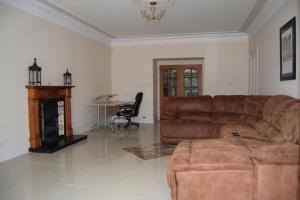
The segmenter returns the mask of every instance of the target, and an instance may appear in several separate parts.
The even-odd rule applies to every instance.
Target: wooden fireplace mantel
[[[73,136],[73,131],[71,121],[71,89],[75,86],[26,86],[28,93],[28,105],[29,123],[29,127],[30,135],[29,140],[30,144],[30,148],[38,148],[42,146],[42,143],[40,131],[40,122],[39,117],[40,111],[39,104],[40,100],[63,99],[64,99],[65,103],[66,136]]]

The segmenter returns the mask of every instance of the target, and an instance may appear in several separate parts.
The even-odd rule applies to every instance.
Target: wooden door
[[[160,112],[161,116],[164,112],[165,105],[168,103],[168,99],[172,98],[181,97],[198,96],[202,95],[202,65],[161,65],[160,68]]]

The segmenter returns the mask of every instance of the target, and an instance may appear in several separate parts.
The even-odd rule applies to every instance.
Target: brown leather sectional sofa
[[[170,98],[167,110],[162,116],[160,126],[161,142],[168,144],[178,144],[169,164],[168,175],[168,180],[173,200],[300,200],[300,166],[299,162],[300,128],[300,101],[291,97],[285,96],[202,96],[187,98]]]

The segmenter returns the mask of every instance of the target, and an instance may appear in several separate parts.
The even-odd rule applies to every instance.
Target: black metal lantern
[[[72,76],[70,72],[69,74],[68,68],[67,70],[64,74],[63,77],[64,75],[64,85],[67,86],[71,86],[72,84]]]
[[[29,67],[29,85],[41,85],[41,70],[42,70],[40,66],[38,66],[36,62],[36,58],[34,58],[34,63],[33,65]]]

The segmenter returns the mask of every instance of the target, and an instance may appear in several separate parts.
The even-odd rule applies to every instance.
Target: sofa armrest
[[[178,118],[178,115],[174,112],[165,112],[162,116],[161,114],[160,120],[173,120]]]
[[[277,164],[286,164],[290,165],[295,164],[299,164],[300,158],[300,148],[299,150],[300,145],[297,145],[289,143],[289,144],[276,145],[272,145],[262,146],[256,149],[252,150],[251,154],[251,158],[255,159],[262,162],[262,163]]]
[[[255,187],[256,200],[282,200],[280,199],[299,200],[299,180],[300,164],[286,164],[268,163],[260,161],[254,160],[255,164],[255,175],[256,189]]]

